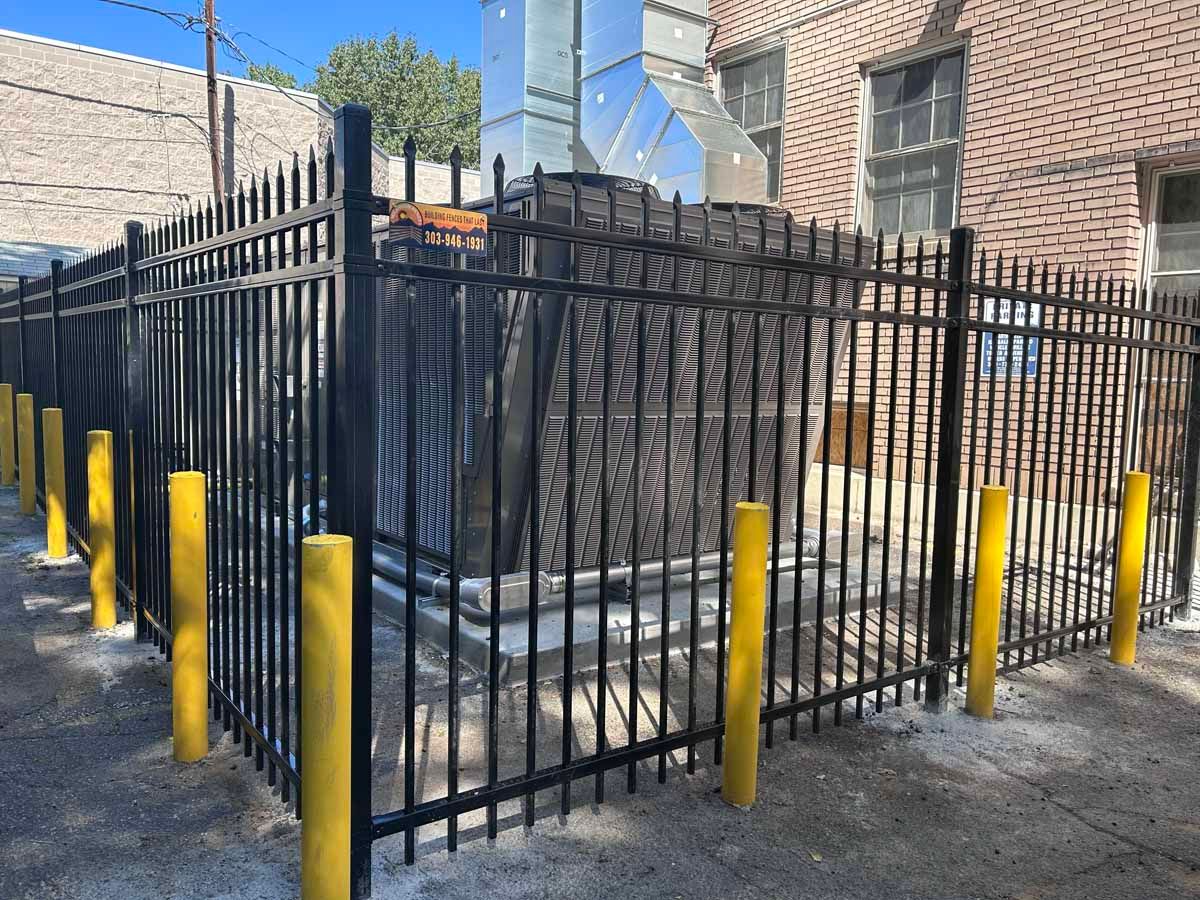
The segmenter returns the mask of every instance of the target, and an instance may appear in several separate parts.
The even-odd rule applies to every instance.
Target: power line
[[[293,56],[279,48],[269,43],[250,32],[243,30],[239,30],[234,33],[230,39],[231,40],[243,35],[255,41],[266,48],[311,71],[316,72],[317,68]]]
[[[195,31],[195,24],[204,25],[203,18],[194,16],[187,13],[164,10],[129,2],[125,0],[99,0],[101,2],[116,6],[152,13],[163,17],[186,30]]]
[[[438,127],[480,114],[480,107],[475,107],[474,109],[436,122],[411,125],[389,125],[373,124],[373,128],[386,131],[414,131]]]

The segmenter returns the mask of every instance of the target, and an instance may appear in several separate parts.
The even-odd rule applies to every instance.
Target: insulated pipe
[[[492,585],[489,577],[464,578],[460,582],[461,613],[475,623],[486,623],[489,619]],[[402,586],[406,581],[406,568],[403,562],[387,551],[377,548],[373,556],[373,568],[376,573]],[[418,589],[431,596],[450,598],[451,579],[433,571],[417,569],[416,578]],[[566,573],[561,571],[539,573],[539,597],[542,602],[565,595]],[[575,588],[578,596],[597,591],[601,581],[599,568],[588,568],[575,571]],[[528,572],[519,572],[502,575],[501,590],[509,589],[527,594]],[[663,566],[661,558],[641,562],[641,577],[644,586],[661,578]],[[608,575],[611,585],[632,579],[632,564],[616,561],[609,564]],[[793,552],[795,544],[785,544],[780,549],[793,555],[781,556],[779,570],[788,573],[804,566],[804,558],[797,559]],[[699,556],[699,571],[704,574],[714,574],[720,563],[720,552],[711,552]],[[691,556],[675,557],[670,562],[671,575],[689,575],[692,567]],[[502,616],[523,607],[502,609]],[[729,552],[731,566],[734,554]]]

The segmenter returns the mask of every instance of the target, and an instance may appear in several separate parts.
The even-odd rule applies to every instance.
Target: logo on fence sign
[[[405,246],[423,249],[437,249],[474,256],[486,256],[487,214],[427,204],[392,199],[389,206],[389,221],[392,228],[392,239]]]
[[[1033,377],[1037,375],[1039,337],[1019,334],[995,333],[984,331],[979,371],[982,376],[1008,378]],[[983,321],[1020,327],[1038,328],[1040,324],[1041,306],[1022,302],[1016,302],[1004,299],[985,298]]]

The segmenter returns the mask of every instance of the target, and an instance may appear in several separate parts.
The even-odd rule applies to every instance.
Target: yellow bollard
[[[87,441],[88,507],[90,563],[90,581],[92,608],[92,627],[98,629],[113,628],[116,623],[116,589],[113,469],[113,437],[109,430],[88,431]]]
[[[968,669],[966,713],[985,718],[993,718],[1003,572],[1008,492],[1007,487],[991,485],[981,489]]]
[[[62,408],[45,408],[42,413],[43,457],[46,506],[47,544],[47,556],[51,558],[62,558],[67,556],[67,503]]]
[[[20,513],[32,516],[36,511],[35,437],[34,432],[33,399],[32,394],[22,393],[16,396]]]
[[[301,721],[305,722],[300,743],[305,775],[304,810],[301,841],[301,900],[348,900],[350,883],[350,788],[351,598],[353,562],[353,541],[349,536],[324,534],[304,538],[302,548],[301,668],[304,673],[301,701]]]
[[[1135,661],[1136,642],[1138,629],[1140,586],[1144,559],[1150,485],[1150,475],[1144,472],[1131,471],[1126,474],[1121,519],[1109,660],[1120,665],[1131,666]]]
[[[725,715],[725,753],[722,793],[724,801],[737,806],[750,806],[755,800],[759,733],[768,531],[768,507],[762,503],[739,502],[735,509],[733,536],[733,573],[728,685]]]
[[[181,762],[192,762],[202,759],[208,752],[208,660],[206,507],[205,475],[199,472],[173,472],[169,477],[169,522],[172,629],[172,699],[174,760]]]
[[[15,441],[13,397],[12,384],[0,384],[0,485],[9,486],[15,483]]]

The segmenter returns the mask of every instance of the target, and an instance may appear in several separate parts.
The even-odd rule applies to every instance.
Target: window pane
[[[769,88],[766,93],[766,108],[765,113],[767,122],[778,122],[782,121],[783,114],[784,90],[782,86]]]
[[[743,99],[739,97],[738,99],[726,101],[725,106],[728,113],[740,125],[744,125],[743,115],[744,109],[744,103]]]
[[[1153,268],[1156,271],[1200,270],[1200,224],[1160,224],[1157,231],[1157,244]]]
[[[935,95],[940,96],[961,92],[962,84],[962,55],[961,51],[954,54],[940,58],[937,62],[937,69],[935,85]]]
[[[770,85],[782,85],[785,80],[785,52],[781,49],[770,54],[767,59],[767,83]]]
[[[765,109],[765,92],[757,92],[752,94],[748,94],[745,99],[744,124],[745,128],[753,128],[763,125],[765,121],[764,115]]]
[[[905,104],[929,99],[932,95],[932,89],[937,60],[927,59],[905,67],[903,82],[903,100]]]
[[[875,233],[881,230],[887,235],[892,235],[898,233],[899,197],[892,197],[876,201],[873,205],[873,215],[871,231]]]
[[[1160,221],[1164,224],[1200,223],[1200,173],[1191,173],[1164,177],[1162,181],[1162,210]]]
[[[899,105],[902,74],[902,70],[873,76],[871,79],[873,110],[879,112],[891,109]]]
[[[933,153],[928,151],[906,155],[903,159],[903,184],[906,192],[916,189],[929,189],[932,183],[933,173]]]
[[[727,99],[740,96],[743,92],[745,66],[739,65],[722,68],[721,77],[722,96]]]
[[[759,56],[752,60],[747,64],[746,81],[746,91],[761,90],[766,87],[766,56]]]
[[[948,230],[953,227],[953,189],[940,189],[934,191],[933,200],[933,211],[931,227],[938,230]]]
[[[957,137],[959,132],[961,95],[957,94],[934,101],[932,139],[937,140]]]
[[[780,128],[773,128],[756,132],[750,136],[752,141],[768,160],[779,160],[779,146]]]
[[[1152,289],[1160,297],[1159,306],[1160,310],[1166,307],[1161,298],[1173,298],[1177,294],[1182,299],[1186,297],[1194,297],[1200,294],[1200,274],[1160,277],[1152,279]]]
[[[900,129],[900,110],[873,116],[873,132],[871,148],[872,154],[897,149],[899,145]]]
[[[932,152],[932,156],[934,169],[933,176],[934,183],[938,185],[952,186],[955,182],[958,159],[959,145],[953,145],[940,148]]]
[[[902,161],[897,158],[888,158],[867,163],[867,189],[870,195],[875,195],[898,192],[901,185],[901,179]]]
[[[778,201],[780,194],[780,163],[777,158],[776,160],[768,162],[768,200],[772,202]]]
[[[930,214],[930,202],[931,198],[928,192],[923,191],[913,194],[906,194],[901,197],[900,220],[900,230],[910,234],[924,231],[929,228]]]
[[[901,147],[909,147],[929,142],[930,138],[931,114],[931,104],[924,103],[910,107],[906,107],[901,110],[902,121],[901,138]]]
[[[779,199],[779,189],[782,129],[777,127],[759,131],[751,135],[751,139],[768,160],[768,199],[773,201]]]

